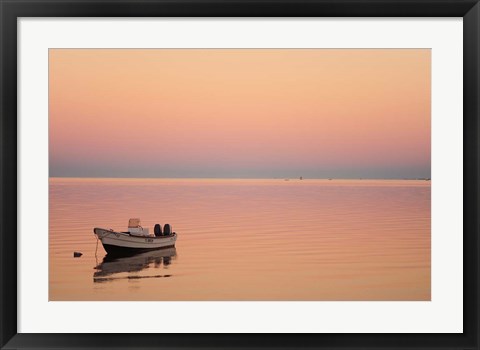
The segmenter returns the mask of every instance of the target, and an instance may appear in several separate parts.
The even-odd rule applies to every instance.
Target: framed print
[[[392,1],[219,2],[197,1],[102,2],[40,1],[28,2],[2,1],[2,255],[1,348],[170,348],[193,347],[224,348],[361,347],[478,349],[478,82],[479,6],[477,1],[396,2]]]

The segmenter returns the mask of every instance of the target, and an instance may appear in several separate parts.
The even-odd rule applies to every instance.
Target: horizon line
[[[385,178],[363,177],[348,177],[350,178],[340,177],[337,178],[333,177],[265,177],[119,177],[89,176],[85,177],[79,176],[49,176],[49,179],[176,179],[180,180],[185,179],[207,179],[230,180],[431,180],[431,177],[411,177]]]

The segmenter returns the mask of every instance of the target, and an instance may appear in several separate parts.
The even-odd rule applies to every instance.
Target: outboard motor
[[[156,237],[161,236],[162,236],[162,229],[160,224],[155,224],[154,229],[154,233]]]
[[[169,224],[165,224],[164,227],[164,235],[171,235],[171,226]]]

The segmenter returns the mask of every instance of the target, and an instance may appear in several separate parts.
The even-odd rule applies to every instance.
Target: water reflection
[[[161,249],[128,256],[113,256],[108,254],[104,257],[102,262],[98,264],[94,269],[96,270],[93,275],[94,282],[106,282],[121,279],[163,278],[166,277],[171,277],[171,274],[145,274],[140,274],[143,270],[151,268],[159,269],[160,267],[167,268],[176,257],[176,247]],[[120,275],[126,273],[126,276]]]

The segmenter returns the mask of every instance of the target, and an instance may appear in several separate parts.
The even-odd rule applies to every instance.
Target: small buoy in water
[[[83,254],[80,252],[74,252],[73,255],[76,259],[76,257],[81,257]]]

